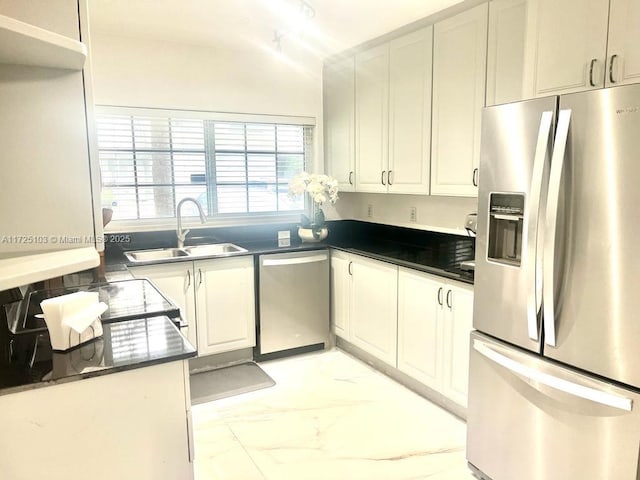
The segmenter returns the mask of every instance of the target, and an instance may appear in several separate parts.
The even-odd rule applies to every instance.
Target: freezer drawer
[[[476,332],[472,332],[470,346],[470,376],[468,418],[467,460],[491,480],[637,480],[640,442],[639,394],[598,380],[557,365],[539,356],[516,349]]]

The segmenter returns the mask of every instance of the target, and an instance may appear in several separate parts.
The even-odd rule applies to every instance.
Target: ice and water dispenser
[[[488,250],[488,260],[512,266],[520,266],[522,255],[524,206],[525,197],[523,193],[491,193],[489,201],[489,227]]]

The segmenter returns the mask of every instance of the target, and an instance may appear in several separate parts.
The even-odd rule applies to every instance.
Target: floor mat
[[[276,382],[270,377],[254,362],[251,362],[243,364],[205,372],[194,374],[190,376],[191,393],[191,404],[195,405],[252,391],[273,386]]]

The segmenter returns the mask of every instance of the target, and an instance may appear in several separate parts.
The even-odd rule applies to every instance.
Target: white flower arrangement
[[[338,183],[336,179],[327,175],[321,174],[310,174],[306,172],[302,172],[291,179],[289,185],[289,195],[295,198],[307,193],[311,201],[311,219],[305,215],[302,215],[302,228],[310,228],[314,230],[314,235],[324,227],[325,219],[321,206],[328,201],[332,204],[336,203],[338,199]]]

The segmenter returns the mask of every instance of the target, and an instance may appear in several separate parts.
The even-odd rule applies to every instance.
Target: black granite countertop
[[[196,350],[180,332],[173,322],[167,316],[154,316],[103,324],[103,336],[66,352],[52,352],[47,336],[42,335],[17,337],[13,343],[13,352],[11,360],[0,362],[0,395],[8,394],[137,368],[190,358],[196,356]]]
[[[92,284],[44,290],[33,290],[25,292],[22,299],[14,299],[0,308],[0,395],[119,371],[188,358],[196,355],[196,350],[181,333],[177,326],[181,323],[179,309],[160,292],[147,279],[132,279],[117,282]],[[98,292],[99,300],[107,304],[108,308],[101,316],[103,333],[101,337],[66,352],[52,351],[47,326],[41,314],[40,302],[46,299],[79,291]]]
[[[296,234],[295,225],[282,225],[255,227],[216,228],[200,230],[197,237],[187,239],[187,244],[221,243],[228,242],[233,243],[248,250],[231,255],[255,255],[309,250],[321,248],[335,248],[473,285],[473,274],[460,269],[460,262],[467,260],[472,260],[475,255],[475,240],[469,237],[349,220],[328,222],[330,235],[323,243],[301,243]],[[130,241],[125,244],[107,244],[107,271],[117,270],[125,266],[147,265],[158,263],[191,261],[217,257],[180,257],[167,260],[147,262],[130,262],[124,255],[123,251],[157,248],[166,248],[175,246],[175,231],[129,234]],[[286,247],[277,247],[277,230],[287,229],[291,231],[291,245]]]

